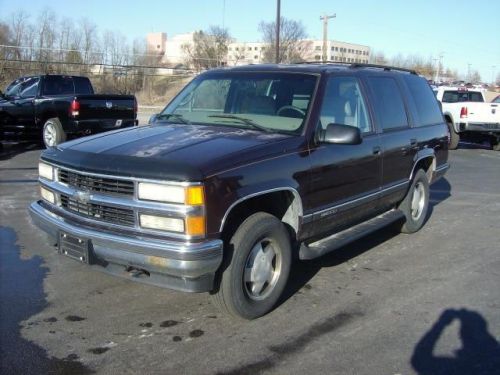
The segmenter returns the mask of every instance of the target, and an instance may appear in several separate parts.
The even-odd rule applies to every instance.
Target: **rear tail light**
[[[75,99],[74,98],[72,102],[71,102],[69,111],[71,116],[75,117],[79,115],[80,105],[80,103]]]
[[[460,118],[467,118],[468,116],[468,111],[467,107],[462,107],[461,110],[460,114]]]

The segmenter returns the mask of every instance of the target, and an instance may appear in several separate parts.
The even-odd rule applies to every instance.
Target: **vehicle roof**
[[[327,62],[328,63],[316,62],[303,62],[305,63],[287,64],[255,64],[221,68],[208,71],[209,72],[260,72],[264,71],[269,72],[290,72],[315,74],[338,71],[339,72],[344,72],[349,70],[364,71],[372,71],[374,70],[382,72],[409,73],[416,74],[415,71],[395,67],[369,64],[351,64]]]

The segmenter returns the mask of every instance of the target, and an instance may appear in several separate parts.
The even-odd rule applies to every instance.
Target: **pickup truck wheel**
[[[247,218],[238,228],[226,248],[225,260],[220,277],[217,290],[212,293],[213,300],[220,309],[234,316],[246,319],[255,319],[269,312],[276,304],[285,287],[289,275],[291,263],[291,247],[288,233],[283,223],[274,216],[259,211]]]
[[[43,143],[47,148],[56,146],[66,140],[66,135],[58,118],[51,118],[46,121],[43,127],[42,135]]]
[[[452,123],[448,122],[447,123],[450,139],[449,148],[450,150],[454,150],[458,148],[459,140],[460,142],[460,137],[458,133],[455,130]]]
[[[426,219],[429,202],[429,184],[426,173],[421,169],[419,169],[413,179],[407,194],[399,206],[399,208],[403,213],[405,217],[405,221],[400,230],[404,233],[413,233],[421,229]]]

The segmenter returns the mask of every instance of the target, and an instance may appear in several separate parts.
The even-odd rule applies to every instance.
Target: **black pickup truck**
[[[0,140],[38,140],[48,147],[52,147],[64,141],[69,137],[77,137],[119,128],[130,127],[136,125],[137,105],[135,97],[131,95],[95,95],[90,81],[87,77],[55,75],[43,75],[22,77],[17,79],[8,86],[5,92],[0,98]]]
[[[444,175],[448,167],[449,134],[438,104],[427,82],[412,71],[368,65],[300,64],[296,65],[258,65],[210,71],[199,75],[178,94],[155,119],[152,125],[75,140],[44,151],[39,164],[41,199],[29,206],[33,222],[47,233],[61,253],[114,274],[153,284],[190,292],[210,292],[219,306],[228,313],[248,319],[259,317],[274,308],[286,285],[293,259],[309,260],[318,257],[385,225],[394,224],[404,233],[415,232],[422,227],[428,215],[429,185]]]

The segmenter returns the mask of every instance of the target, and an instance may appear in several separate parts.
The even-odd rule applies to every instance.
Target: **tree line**
[[[6,82],[21,75],[47,73],[86,74],[102,74],[101,82],[97,86],[120,92],[133,92],[141,90],[148,85],[146,77],[154,74],[156,67],[172,67],[161,56],[147,53],[145,40],[141,38],[130,42],[121,32],[110,30],[101,31],[96,24],[85,18],[77,20],[65,17],[58,17],[53,10],[47,8],[34,17],[22,10],[0,20],[0,85],[5,86]],[[282,17],[280,21],[280,51],[277,59],[275,49],[276,22],[262,22],[257,26],[265,47],[262,53],[263,62],[273,62],[288,63],[306,61],[312,48],[306,28],[301,22]],[[217,26],[211,26],[206,29],[197,31],[193,35],[193,42],[182,46],[185,57],[183,67],[199,71],[227,64],[228,47],[234,40],[228,29]],[[390,58],[380,51],[372,51],[370,58],[371,63],[397,66],[412,69],[429,78],[435,75],[437,64],[432,58],[425,59],[416,54],[405,56],[399,54]],[[440,65],[440,74],[453,79],[461,78],[458,73]],[[232,53],[233,59],[244,59],[244,48],[240,48]],[[472,81],[480,81],[480,75],[474,70],[468,78]]]

